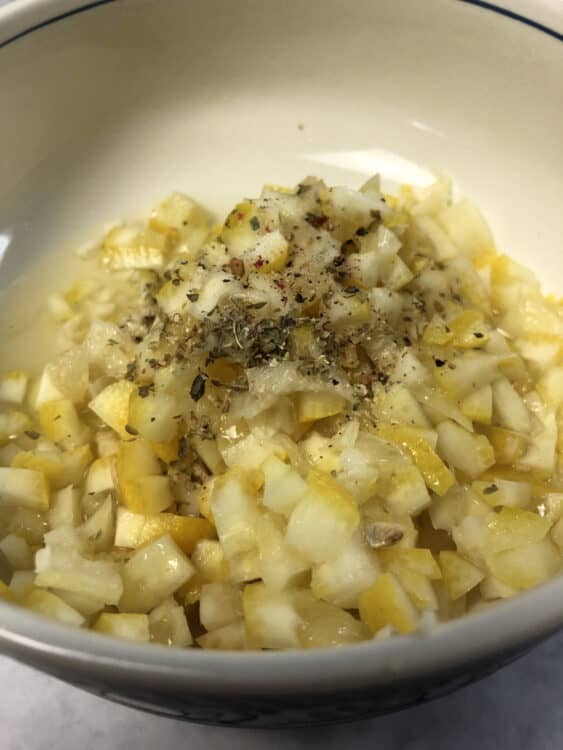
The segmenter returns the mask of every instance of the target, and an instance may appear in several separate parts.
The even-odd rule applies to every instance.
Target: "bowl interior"
[[[313,173],[332,183],[357,185],[378,171],[387,183],[428,184],[435,170],[450,173],[459,192],[473,197],[490,219],[500,248],[529,265],[553,292],[563,274],[563,255],[558,251],[563,233],[563,150],[561,146],[563,45],[551,36],[473,5],[442,0],[429,4],[402,0],[265,3],[261,0],[233,3],[228,0],[116,0],[57,21],[0,48],[0,83],[3,107],[0,122],[0,357],[3,366],[34,366],[51,347],[42,296],[47,288],[59,288],[77,268],[69,253],[75,245],[98,235],[104,223],[122,217],[145,216],[153,203],[174,189],[186,191],[220,214],[242,195],[254,195],[264,182],[290,184]],[[37,346],[23,335],[32,325]],[[51,2],[54,12],[75,3]]]

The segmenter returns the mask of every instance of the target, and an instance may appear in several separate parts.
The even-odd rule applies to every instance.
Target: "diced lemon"
[[[282,519],[266,512],[259,517],[256,527],[256,533],[259,556],[258,565],[259,576],[270,589],[281,590],[291,585],[296,585],[303,581],[304,575],[310,568],[310,563],[305,556],[285,542],[285,524]]]
[[[37,382],[31,387],[29,400],[33,409],[38,411],[42,405],[51,401],[63,399],[64,396],[60,389],[55,385],[52,374],[49,367],[45,367],[41,376]]]
[[[323,392],[317,392],[309,391],[297,394],[297,400],[296,402],[298,419],[300,423],[306,423],[329,417],[342,412],[348,402],[341,396],[327,391]]]
[[[298,630],[298,635],[301,647],[308,649],[342,645],[368,640],[371,636],[370,629],[348,612],[339,607],[317,599],[306,590],[299,590],[294,593],[294,600],[297,611],[301,619]]]
[[[298,549],[313,562],[319,563],[336,558],[342,550],[358,526],[360,518],[357,506],[352,496],[337,482],[329,476],[314,469],[309,475],[307,491],[293,510],[288,523],[286,541]]]
[[[53,493],[51,501],[51,506],[48,513],[48,517],[51,528],[56,528],[60,526],[69,526],[76,527],[82,522],[82,513],[80,505],[80,490],[70,485]]]
[[[113,544],[115,532],[115,517],[113,501],[111,495],[108,495],[97,510],[79,527],[79,531],[88,541],[91,547],[94,552],[109,552]]]
[[[224,582],[205,583],[202,587],[199,603],[200,621],[204,628],[209,631],[224,627],[239,619],[242,615],[242,603],[240,587]]]
[[[182,647],[192,645],[192,623],[198,647],[235,650],[327,647],[427,629],[434,623],[479,610],[559,574],[563,566],[563,300],[545,297],[527,270],[492,250],[492,235],[477,209],[467,201],[452,203],[450,182],[442,178],[422,192],[403,185],[397,198],[382,199],[378,177],[370,180],[358,191],[308,178],[294,190],[266,187],[259,199],[242,201],[210,235],[207,213],[187,196],[173,192],[153,212],[148,224],[128,224],[110,228],[96,254],[113,275],[106,283],[91,276],[48,301],[61,330],[61,353],[30,386],[26,372],[0,374],[0,558],[9,587],[0,581],[0,597],[72,624],[143,642]],[[272,357],[248,337],[279,322]],[[337,353],[334,369],[325,368],[325,355]],[[195,389],[197,373],[208,381],[205,389]]]
[[[246,650],[249,646],[247,638],[245,622],[241,619],[228,625],[204,634],[197,639],[197,642],[200,647],[213,650]]]
[[[557,574],[561,570],[562,560],[556,545],[549,539],[545,538],[540,541],[532,542],[488,556],[487,561],[492,574],[504,583],[516,589],[527,589],[540,584]]]
[[[438,367],[439,362],[435,359],[434,377],[440,387],[453,398],[460,399],[484,386],[492,383],[501,376],[500,365],[504,360],[509,360],[508,356],[495,355],[482,352],[476,352],[454,358],[450,361],[446,361]]]
[[[456,480],[453,475],[424,438],[420,436],[419,432],[404,426],[379,424],[376,430],[376,434],[383,439],[403,446],[410,454],[415,464],[421,473],[429,489],[439,495],[444,495]]]
[[[335,449],[331,438],[327,438],[312,430],[303,441],[301,441],[300,446],[310,464],[314,466],[319,470],[327,473],[336,472],[341,469],[341,464],[339,456]]]
[[[177,438],[167,442],[160,442],[152,441],[150,444],[156,456],[166,463],[170,463],[178,459],[179,442]]]
[[[379,576],[379,567],[375,553],[364,544],[358,535],[354,535],[336,559],[328,561],[314,567],[311,580],[311,591],[316,597],[346,609],[358,607],[358,596],[372,585]]]
[[[211,499],[214,483],[214,477],[203,484],[197,493],[196,499],[200,514],[214,525],[215,523],[211,507]]]
[[[95,460],[89,467],[85,482],[85,489],[87,493],[93,494],[110,491],[114,488],[113,469],[114,462],[112,456],[106,456]]]
[[[260,555],[257,547],[244,552],[240,553],[232,557],[227,561],[229,574],[228,577],[231,582],[236,583],[245,583],[255,581],[260,578]]]
[[[166,645],[180,647],[185,647],[191,645],[192,641],[192,636],[188,625],[183,607],[179,606],[172,597],[166,600],[150,612],[148,617],[151,640]]]
[[[360,296],[360,294],[348,295],[336,293],[327,304],[327,310],[326,314],[332,325],[338,328],[348,328],[353,327],[367,323],[370,318],[370,306],[368,300]]]
[[[130,269],[156,269],[161,267],[164,262],[167,238],[151,229],[144,229],[131,226],[117,226],[110,230],[104,239],[101,257],[104,264],[111,270]]]
[[[443,551],[439,553],[439,559],[445,584],[451,599],[456,600],[471,590],[483,580],[484,574],[478,567],[457,553],[452,551]]]
[[[150,228],[167,236],[172,242],[181,243],[180,249],[193,257],[205,239],[209,231],[209,218],[207,212],[198,204],[186,195],[175,191],[167,197],[157,208],[153,210],[149,224]]]
[[[88,405],[91,410],[106,424],[118,433],[123,439],[131,439],[131,434],[125,429],[128,423],[129,407],[129,402],[132,392],[136,389],[132,382],[124,380],[118,381],[108,386],[97,395]]]
[[[437,388],[426,388],[417,390],[417,396],[426,414],[435,426],[446,419],[450,419],[469,431],[473,432],[473,426],[471,420],[462,411],[457,405],[457,403]]]
[[[439,438],[438,443],[438,452],[449,464],[462,471],[471,478],[477,477],[495,463],[494,449],[485,436],[469,432],[452,421],[446,420],[438,425],[437,429]]]
[[[92,460],[92,454],[90,446],[86,444],[68,451],[51,450],[47,451],[25,451],[17,453],[12,462],[12,467],[37,471],[41,472],[45,475],[53,489],[60,489],[70,484],[78,484],[81,480],[88,465]]]
[[[493,407],[493,393],[491,385],[486,385],[467,395],[461,402],[460,407],[463,414],[473,421],[483,424],[490,424],[492,419]]]
[[[88,618],[104,609],[105,605],[103,600],[91,595],[87,593],[78,593],[62,589],[54,588],[53,592],[67,604],[86,618]]]
[[[150,640],[149,619],[146,614],[122,614],[103,612],[97,619],[93,626],[93,630],[113,637],[122,638],[135,641],[147,642]]]
[[[205,582],[202,575],[198,572],[196,572],[183,584],[174,592],[174,600],[178,602],[183,608],[186,608],[193,604],[199,602],[201,594],[201,590],[204,583]]]
[[[133,390],[129,401],[128,424],[134,431],[151,441],[162,443],[173,441],[178,435],[179,426],[177,416],[182,413],[175,396],[163,390],[149,393],[146,397],[142,397],[137,390]]]
[[[484,321],[484,317],[482,312],[477,310],[465,310],[452,320],[448,322],[448,326],[452,332],[453,336],[452,343],[454,347],[465,349],[474,349],[479,348],[486,344],[489,338]]]
[[[492,384],[493,398],[493,407],[495,423],[507,429],[524,434],[530,433],[531,427],[531,419],[530,414],[524,402],[508,379],[502,378]]]
[[[255,206],[249,201],[245,201],[237,204],[228,216],[221,231],[221,238],[228,248],[233,257],[242,253],[250,246],[252,246],[257,238],[251,222],[253,218],[259,219],[255,215]]]
[[[535,414],[542,426],[530,436],[530,441],[524,454],[516,463],[516,468],[534,473],[535,478],[548,479],[553,476],[555,468],[558,433],[557,421],[554,411],[545,408]]]
[[[386,569],[395,576],[412,601],[420,611],[431,610],[437,610],[439,606],[437,597],[432,582],[425,576],[421,573],[394,562]]]
[[[94,438],[97,453],[100,458],[114,456],[117,454],[120,441],[116,434],[112,431],[108,429],[103,429],[95,433]]]
[[[212,582],[218,582],[227,580],[229,573],[229,569],[224,557],[220,542],[216,540],[201,539],[196,544],[191,556],[191,560],[199,573],[205,581]]]
[[[285,463],[275,456],[270,456],[261,466],[264,476],[264,482],[263,505],[275,512],[289,516],[296,505],[307,489],[307,484],[301,477],[290,465]]]
[[[256,523],[258,519],[258,512],[256,490],[252,483],[251,476],[242,472],[231,471],[216,480],[213,487],[211,498],[211,507],[219,538],[223,547],[225,558],[229,559],[239,554],[253,549],[256,545]]]
[[[524,482],[516,482],[498,478],[494,481],[476,481],[472,483],[472,489],[479,497],[482,500],[492,507],[505,506],[525,509],[529,507],[532,499],[532,488],[530,483]]]
[[[289,245],[287,241],[280,231],[275,230],[259,238],[257,242],[249,249],[243,253],[242,257],[245,263],[250,270],[256,270],[260,273],[271,273],[281,271],[286,265],[289,255]]]
[[[446,346],[453,340],[453,333],[443,320],[435,319],[428,324],[424,330],[422,338],[422,343],[429,347],[442,346]]]
[[[66,447],[75,447],[87,442],[89,435],[87,428],[81,423],[73,403],[69,400],[58,400],[45,403],[40,407],[39,416],[41,430],[49,439]]]
[[[189,554],[200,539],[209,537],[213,535],[213,528],[207,519],[177,515],[170,513],[159,513],[155,515],[142,515],[119,508],[117,518],[115,544],[119,547],[137,548],[149,543],[165,534],[170,534],[182,551]]]
[[[395,564],[399,565],[404,568],[417,572],[433,580],[438,580],[442,578],[442,574],[439,566],[429,549],[421,548],[406,548],[393,547],[379,550],[377,554],[380,561],[385,568]]]
[[[438,221],[455,245],[464,253],[470,256],[488,251],[494,244],[493,238],[490,229],[478,208],[468,200],[464,199],[453,204],[444,209],[438,216]]]
[[[118,479],[118,485],[122,482],[131,480],[135,480],[141,477],[160,475],[161,469],[153,448],[149,442],[141,438],[131,439],[119,443],[118,453],[116,461],[116,471]]]
[[[81,595],[86,594],[98,599],[104,603],[114,605],[118,603],[123,590],[123,586],[117,563],[106,560],[90,560],[82,557],[78,550],[60,545],[53,546],[48,544],[46,548],[39,550],[36,554],[36,585],[41,587],[61,589]]]
[[[41,472],[46,476],[53,488],[58,489],[66,484],[64,473],[63,453],[58,451],[47,451],[38,453],[31,451],[26,451],[18,452],[12,461],[12,468],[28,469]]]
[[[226,469],[225,463],[218,448],[216,440],[205,439],[197,437],[193,437],[191,442],[194,449],[211,473],[218,475],[223,473]]]
[[[243,593],[243,607],[247,636],[253,647],[283,649],[299,647],[299,627],[302,621],[297,611],[291,594],[287,592],[278,592],[270,590],[262,583],[253,583],[245,586]]]
[[[388,389],[382,389],[375,392],[372,408],[374,415],[378,421],[393,424],[401,424],[426,428],[431,426],[421,407],[409,389],[403,386],[396,385]]]
[[[84,622],[84,617],[78,612],[64,602],[61,598],[50,592],[36,589],[34,589],[27,594],[21,601],[21,605],[35,613],[56,619],[63,623],[76,626],[81,626]]]
[[[14,370],[0,375],[0,402],[2,401],[14,404],[21,404],[25,401],[26,392],[29,380],[29,374],[20,370]]]
[[[390,573],[385,573],[378,578],[374,584],[359,596],[359,611],[361,620],[369,626],[372,632],[376,633],[386,626],[390,625],[400,632],[406,634],[414,631],[418,623],[418,612],[396,577]]]
[[[497,463],[505,465],[512,465],[525,454],[528,441],[524,436],[501,427],[492,425],[480,428],[481,432],[485,435],[493,447],[495,454],[495,459]]]
[[[167,509],[175,502],[171,490],[169,476],[147,476],[134,480],[122,481],[119,486],[119,497],[124,506],[132,512],[149,516],[157,514]]]
[[[429,506],[431,500],[423,477],[417,466],[405,466],[392,475],[389,484],[389,489],[385,496],[385,504],[391,512],[398,514],[416,515]]]
[[[492,575],[487,575],[480,584],[480,591],[481,595],[485,600],[504,599],[510,598],[518,593],[518,590],[504,583],[494,576]]]
[[[45,476],[42,472],[29,469],[5,467],[0,467],[0,506],[18,506],[43,511],[49,509],[50,497],[49,485]]]
[[[517,508],[504,507],[499,513],[494,516],[488,524],[486,547],[487,554],[493,554],[518,547],[528,543],[540,542],[547,534],[551,525],[548,519],[543,518],[536,513],[531,512]]]
[[[497,479],[505,480],[522,483],[529,483],[532,491],[532,497],[537,500],[543,499],[553,492],[554,486],[551,481],[541,481],[535,478],[531,472],[516,469],[501,465],[496,465],[484,473],[480,479],[493,482]]]
[[[280,441],[260,436],[251,433],[236,441],[228,441],[224,446],[220,446],[220,452],[225,463],[229,469],[238,469],[248,472],[255,471],[257,466],[261,465],[266,459],[273,455],[283,460],[287,458],[287,453]]]
[[[119,602],[120,612],[146,613],[172,594],[190,578],[194,575],[195,569],[188,559],[173,539],[171,535],[167,534],[158,538],[135,552],[122,569],[123,594]]]

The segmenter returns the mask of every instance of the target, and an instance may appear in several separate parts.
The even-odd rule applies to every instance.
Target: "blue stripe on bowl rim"
[[[563,43],[563,34],[533,19],[515,12],[509,9],[481,0],[454,0],[460,2],[477,7],[483,10],[490,11],[514,21],[516,21],[547,35]],[[119,0],[95,0],[95,1],[60,14],[45,20],[26,29],[5,40],[0,42],[0,49],[5,47],[34,32],[48,26],[78,14],[95,9],[101,6],[116,2]]]
[[[517,21],[537,30],[554,38],[563,43],[563,34],[535,20],[506,8],[481,0],[458,0],[464,3],[478,7],[485,10],[491,11],[508,18]]]

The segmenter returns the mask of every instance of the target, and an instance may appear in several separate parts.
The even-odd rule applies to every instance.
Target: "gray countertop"
[[[380,750],[497,750],[557,750],[563,746],[563,637],[562,632],[540,646],[536,650],[493,676],[438,701],[376,720],[334,727],[276,731],[245,730],[205,727],[153,716],[107,702],[4,658],[0,658],[0,748],[7,750],[152,750],[157,747],[217,750],[256,750],[260,748],[296,749],[303,747],[330,750],[343,747],[355,750],[376,747]]]

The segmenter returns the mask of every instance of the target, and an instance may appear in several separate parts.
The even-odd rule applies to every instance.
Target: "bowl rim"
[[[558,578],[490,609],[448,623],[440,624],[428,632],[347,646],[306,651],[234,652],[168,648],[163,646],[139,644],[111,639],[97,633],[69,627],[33,614],[0,600],[0,643],[8,653],[32,654],[46,661],[65,661],[89,671],[95,668],[101,673],[121,674],[125,679],[137,675],[164,683],[173,679],[176,684],[194,685],[213,694],[230,692],[270,694],[295,693],[297,682],[301,690],[319,693],[330,692],[338,688],[359,689],[365,686],[384,685],[427,674],[447,671],[497,655],[513,653],[563,627],[563,578]],[[0,8],[0,49],[36,30],[79,13],[117,2],[113,0],[17,0]],[[535,17],[525,16],[511,9],[510,1],[495,5],[481,0],[457,0],[460,4],[495,13],[563,42],[563,34],[542,21],[557,18],[563,23],[563,4],[550,6],[546,16],[539,0],[526,2]]]
[[[74,15],[106,5],[113,4],[121,0],[16,0],[7,0],[6,4],[0,7],[0,49],[40,29]],[[496,14],[540,32],[563,43],[563,9],[557,0],[498,0],[494,3],[483,0],[455,0],[455,2]]]

